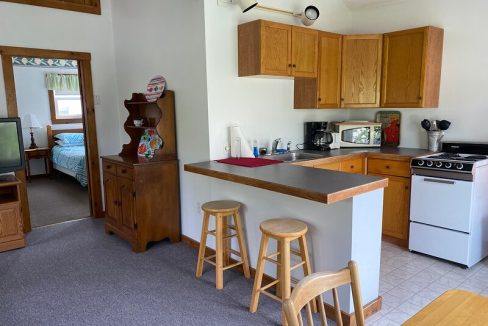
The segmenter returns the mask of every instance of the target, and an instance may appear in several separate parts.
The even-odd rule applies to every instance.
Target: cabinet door
[[[340,162],[340,171],[360,174],[364,174],[364,159],[362,158],[359,158],[355,159],[347,160]]]
[[[342,67],[341,107],[359,107],[379,107],[380,101],[380,91],[382,40],[382,35],[352,35],[343,37]]]
[[[342,36],[338,34],[319,32],[319,56],[318,89],[318,108],[339,108],[341,104],[340,100],[341,72]]]
[[[409,215],[410,201],[410,179],[408,178],[392,176],[388,176],[389,181],[388,186],[384,191],[383,216],[383,223],[382,230],[383,234],[402,240],[408,240]],[[385,177],[384,175],[374,174],[369,175],[373,175]]]
[[[135,201],[133,181],[134,180],[121,177],[118,180],[118,185],[120,197],[121,204],[120,209],[120,221],[121,225],[125,227],[130,229],[134,229],[136,224],[135,215]]]
[[[22,221],[20,215],[20,211],[19,204],[15,203],[11,203],[9,204],[4,204],[0,205],[0,243],[5,242],[16,240],[23,239],[23,232]]]
[[[117,221],[119,224],[119,199],[120,201],[119,193],[117,185],[117,177],[113,174],[104,172],[103,176],[103,180],[105,200],[105,213],[107,218]]]
[[[415,29],[417,30],[395,33],[385,34],[384,39],[383,56],[383,74],[382,97],[382,107],[420,107],[422,98],[421,88],[422,78],[422,67],[424,47],[424,29]]]
[[[269,75],[282,75],[287,76],[291,75],[291,42],[292,38],[290,25],[287,25],[265,21],[262,22],[261,37],[261,68],[262,74]]]
[[[307,28],[292,26],[292,74],[296,77],[308,77],[312,78],[317,77],[318,63],[318,31]]]

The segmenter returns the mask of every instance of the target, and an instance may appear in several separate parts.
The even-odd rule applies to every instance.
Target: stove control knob
[[[448,162],[445,163],[445,168],[449,168],[448,169],[452,167],[452,163]]]
[[[442,165],[442,162],[439,161],[435,163],[436,167],[440,167],[438,168],[442,167],[443,163]]]
[[[419,165],[417,166],[423,166],[424,165],[424,161],[422,160],[418,160],[417,164]]]
[[[462,170],[464,166],[462,163],[458,163],[456,166],[456,167],[458,170]]]
[[[427,161],[426,164],[428,167],[432,167],[433,165],[433,161]]]

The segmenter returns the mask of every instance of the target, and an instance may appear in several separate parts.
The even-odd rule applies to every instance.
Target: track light
[[[247,12],[248,11],[258,5],[258,2],[253,0],[237,0],[239,1],[239,5],[243,13]]]
[[[307,6],[304,11],[300,15],[302,23],[306,26],[310,26],[311,25],[318,19],[319,15],[319,11],[317,7],[313,6]]]
[[[305,8],[303,12],[297,14],[290,11],[269,7],[258,5],[257,1],[251,0],[237,0],[243,12],[244,13],[255,7],[258,9],[276,13],[290,15],[301,19],[302,23],[306,26],[310,26],[318,19],[319,15],[319,11],[317,7],[310,5]]]

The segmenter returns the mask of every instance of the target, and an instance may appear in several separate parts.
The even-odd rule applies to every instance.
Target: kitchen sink
[[[262,158],[266,159],[270,159],[281,160],[286,162],[290,162],[308,160],[317,159],[323,157],[322,155],[318,154],[302,152],[287,152],[289,153],[275,154],[274,154],[262,156]]]

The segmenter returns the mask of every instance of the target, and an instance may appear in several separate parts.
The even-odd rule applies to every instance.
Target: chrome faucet
[[[273,140],[272,145],[272,154],[277,153],[277,149],[278,145],[281,141],[281,138],[276,138],[278,139]]]
[[[291,141],[288,141],[287,146],[287,152],[290,152],[291,150]]]

